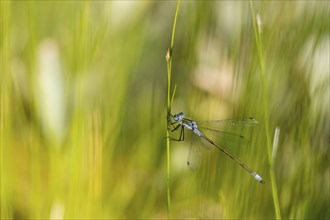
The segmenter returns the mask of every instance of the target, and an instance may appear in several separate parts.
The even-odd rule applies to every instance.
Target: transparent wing
[[[207,128],[215,130],[224,130],[222,129],[231,130],[238,130],[247,128],[251,127],[255,127],[258,123],[258,121],[253,118],[248,118],[244,119],[237,119],[221,120],[205,121],[196,123],[201,127]]]
[[[235,146],[248,145],[249,141],[248,139],[252,133],[250,128],[254,127],[259,123],[255,119],[251,118],[246,119],[239,119],[223,120],[209,121],[201,122],[197,122],[199,129],[208,137],[214,141],[221,146]]]
[[[187,160],[187,164],[190,170],[195,171],[199,168],[202,160],[203,149],[207,149],[208,150],[215,146],[212,145],[204,139],[198,136],[194,133],[189,130],[187,130],[187,138],[189,138],[190,142],[190,148]]]
[[[194,171],[198,169],[200,166],[202,155],[201,149],[200,146],[196,146],[199,144],[193,143],[190,145],[190,149],[187,160],[187,164],[190,170]]]

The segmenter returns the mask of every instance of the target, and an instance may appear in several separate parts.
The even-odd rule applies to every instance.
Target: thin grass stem
[[[261,35],[261,20],[258,14],[257,21],[255,14],[252,0],[250,0],[250,5],[253,24],[253,27],[256,43],[258,54],[258,58],[260,70],[260,75],[262,90],[262,99],[264,116],[267,147],[268,155],[268,160],[270,165],[270,169],[269,169],[271,180],[273,200],[274,205],[275,209],[276,218],[281,220],[281,215],[280,211],[276,181],[275,173],[274,168],[272,157],[272,150],[270,136],[269,115],[268,102],[267,91],[267,87],[265,79],[264,60],[263,55]]]
[[[176,85],[174,89],[173,95],[171,95],[171,77],[172,57],[172,52],[174,44],[174,40],[176,25],[179,8],[180,4],[180,0],[178,0],[175,14],[174,19],[172,31],[171,43],[170,47],[167,51],[166,55],[167,71],[167,120],[166,122],[168,126],[168,123],[171,112],[171,105],[173,101],[175,92],[176,90]],[[171,217],[170,186],[170,141],[167,137],[167,157],[166,161],[167,165],[167,176],[166,180],[167,184],[167,204],[168,216],[169,220]],[[167,132],[166,136],[169,137],[170,133],[169,127],[167,126]]]
[[[177,86],[175,83],[172,95],[171,102],[170,104],[172,105],[175,95]]]
[[[280,128],[278,127],[276,127],[274,135],[273,143],[272,156],[272,160],[271,165],[274,166],[275,161],[277,152],[278,144],[279,136],[280,132]]]
[[[1,68],[0,77],[0,136],[0,174],[1,172],[0,181],[0,195],[1,199],[0,210],[0,218],[3,219],[10,218],[7,207],[8,205],[6,201],[7,197],[6,191],[9,191],[7,186],[11,183],[4,179],[7,174],[5,167],[6,167],[6,163],[4,161],[5,146],[8,146],[8,125],[9,115],[10,97],[7,91],[11,91],[7,88],[9,85],[8,81],[9,63],[10,63],[9,56],[10,51],[9,46],[11,42],[9,37],[10,21],[10,2],[4,2],[0,2],[0,25],[1,31],[0,36],[0,46],[1,50],[0,55],[0,64]]]

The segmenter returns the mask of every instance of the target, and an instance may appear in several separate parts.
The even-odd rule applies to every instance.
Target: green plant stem
[[[9,116],[8,112],[9,110],[8,106],[10,106],[8,90],[10,92],[8,80],[9,66],[10,62],[9,57],[10,50],[9,49],[10,41],[9,34],[10,24],[10,20],[11,2],[0,2],[0,25],[1,31],[0,36],[0,46],[1,50],[0,57],[1,70],[0,75],[0,134],[0,174],[1,172],[0,181],[0,195],[1,199],[0,210],[0,218],[2,219],[11,218],[8,212],[8,208],[6,191],[8,191],[7,187],[9,182],[4,177],[8,176],[8,171],[5,169],[6,165],[4,161],[4,155],[5,151],[4,146],[8,146],[7,142],[8,138],[8,120]]]
[[[170,119],[171,109],[171,105],[174,97],[176,86],[173,93],[171,97],[171,77],[172,57],[172,52],[174,44],[174,40],[176,25],[179,8],[180,4],[180,0],[178,0],[174,19],[172,31],[171,43],[170,47],[167,51],[166,55],[167,69],[167,122],[166,120],[167,126],[167,137],[171,136],[170,135],[170,129],[168,125]],[[167,200],[168,218],[171,218],[171,214],[170,185],[170,141],[168,137],[167,139],[167,157],[166,161],[167,165],[167,176],[166,180],[167,184]]]
[[[277,190],[275,173],[274,168],[274,164],[272,158],[272,150],[270,137],[269,118],[268,100],[266,84],[265,80],[265,76],[263,57],[262,45],[261,38],[261,31],[259,26],[259,29],[258,29],[252,0],[250,0],[250,4],[253,23],[253,27],[255,36],[256,44],[258,52],[258,57],[260,70],[260,74],[262,90],[262,98],[264,114],[265,125],[266,139],[267,143],[268,159],[270,166],[269,171],[271,179],[272,191],[274,205],[275,209],[276,217],[277,219],[281,219],[281,215],[279,205],[278,194]]]
[[[167,175],[166,179],[167,185],[167,202],[168,218],[171,218],[170,198],[170,142],[169,138],[167,138],[167,157],[166,161],[167,165]],[[167,132],[166,137],[168,137],[170,136],[170,131],[168,126],[168,122],[170,114],[171,109],[170,94],[170,82],[171,74],[170,63],[171,57],[170,59],[166,59],[167,61],[167,65],[168,83],[167,102]],[[169,54],[169,50],[168,49],[167,55]]]

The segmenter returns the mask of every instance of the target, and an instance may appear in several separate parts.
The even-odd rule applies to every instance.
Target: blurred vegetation
[[[0,1],[1,30],[0,111],[1,177],[1,219],[58,219],[167,218],[166,185],[166,89],[167,83],[165,54],[170,42],[176,1]],[[253,116],[260,124],[252,133],[249,146],[235,146],[227,149],[263,176],[267,184],[261,185],[224,155],[216,150],[204,152],[202,164],[197,172],[191,172],[186,165],[190,142],[171,143],[171,210],[173,218],[255,219],[276,218],[269,175],[270,167],[267,154],[262,85],[250,5],[248,1],[183,1],[180,7],[173,51],[172,85],[178,84],[172,108],[173,113],[184,111],[186,116],[199,120],[237,118]],[[330,6],[328,1],[256,1],[254,5],[255,12],[260,16],[265,82],[268,100],[270,136],[272,140],[276,126],[281,128],[275,164],[275,172],[281,216],[286,219],[329,219],[329,137],[329,55],[330,51],[329,20]]]

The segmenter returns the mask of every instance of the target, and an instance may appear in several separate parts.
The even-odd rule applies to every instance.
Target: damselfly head
[[[173,118],[175,121],[182,121],[182,120],[184,117],[184,113],[182,112],[179,113],[174,115]]]

